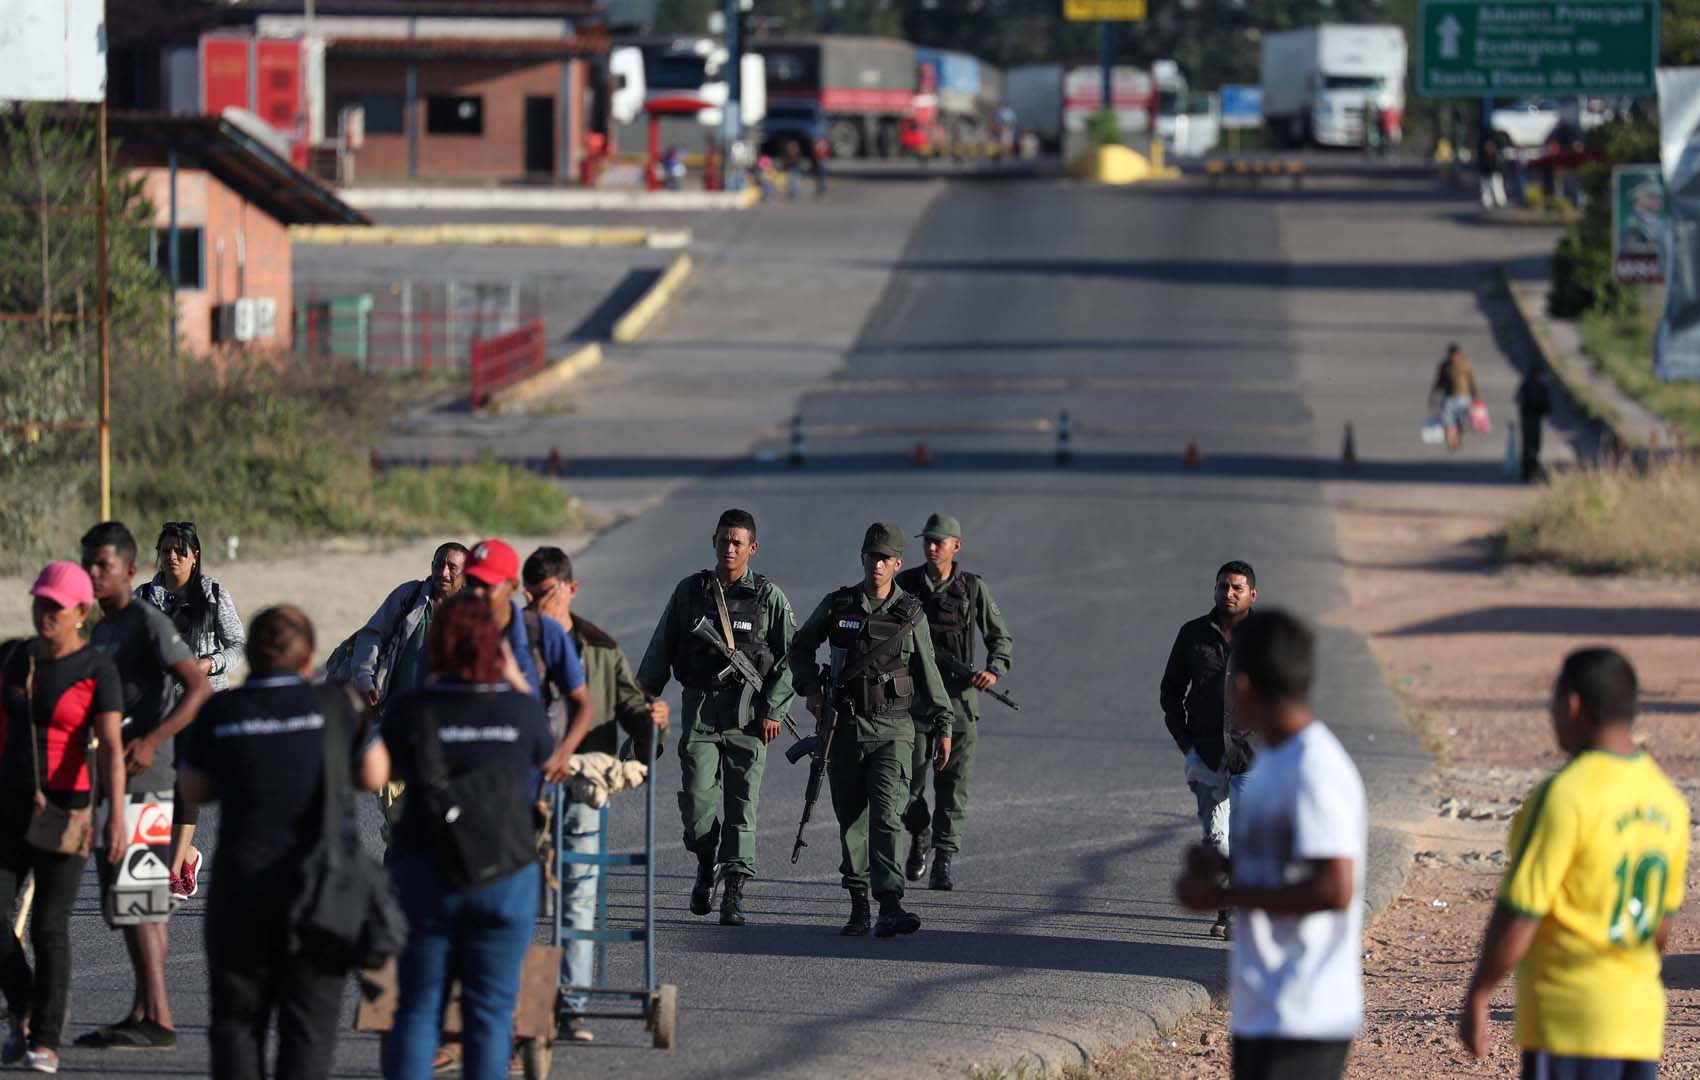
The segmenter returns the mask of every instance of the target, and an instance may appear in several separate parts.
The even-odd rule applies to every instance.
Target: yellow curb
[[[653,230],[637,227],[563,226],[512,224],[445,224],[424,226],[363,226],[297,225],[289,228],[290,239],[300,243],[326,245],[424,245],[447,244],[556,246],[563,247],[633,247],[647,245]]]
[[[552,395],[584,373],[599,365],[604,358],[600,344],[592,342],[565,356],[539,373],[497,392],[490,397],[481,411],[498,414],[511,411]]]
[[[611,336],[613,341],[622,343],[636,340],[656,318],[690,273],[692,266],[689,254],[680,254],[654,283],[613,326]]]

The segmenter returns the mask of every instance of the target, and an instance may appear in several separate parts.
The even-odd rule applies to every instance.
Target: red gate
[[[492,394],[542,370],[546,366],[544,326],[541,319],[536,319],[513,331],[496,337],[474,340],[470,353],[470,400],[474,410],[483,407]]]

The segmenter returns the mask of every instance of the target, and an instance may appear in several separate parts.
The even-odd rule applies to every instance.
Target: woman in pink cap
[[[11,1031],[0,1052],[0,1064],[26,1063],[35,1072],[56,1073],[71,972],[69,918],[90,850],[92,790],[86,752],[91,733],[99,738],[100,772],[110,806],[123,804],[125,773],[121,752],[122,685],[112,660],[91,648],[79,633],[95,601],[89,575],[74,562],[52,562],[42,570],[31,591],[35,636],[0,644],[0,895],[8,904],[0,934],[0,985],[11,1012]],[[33,874],[37,886],[30,932],[36,966],[33,972],[14,933],[12,903],[26,874]],[[117,861],[126,849],[122,815],[111,815],[106,850]]]

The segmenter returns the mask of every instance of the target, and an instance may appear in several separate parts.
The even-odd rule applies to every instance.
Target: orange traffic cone
[[[932,454],[925,441],[916,443],[911,455],[911,463],[918,467],[923,467],[931,465],[933,460]]]
[[[1358,460],[1355,442],[1355,433],[1353,424],[1349,422],[1345,425],[1343,439],[1341,464],[1344,471],[1349,473],[1357,470]]]
[[[1201,464],[1201,455],[1197,443],[1193,441],[1188,443],[1183,455],[1183,465],[1190,468],[1198,468]]]

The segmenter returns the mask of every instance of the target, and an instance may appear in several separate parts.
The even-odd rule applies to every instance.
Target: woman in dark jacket
[[[89,647],[80,632],[95,602],[89,574],[72,562],[54,562],[43,569],[31,590],[35,637],[0,645],[0,896],[5,898],[5,922],[0,928],[0,982],[12,1015],[11,1033],[0,1053],[0,1063],[25,1062],[33,1072],[56,1073],[71,973],[69,922],[93,836],[83,836],[77,851],[48,850],[29,832],[37,806],[70,813],[74,828],[91,807],[93,791],[85,752],[91,733],[100,737],[101,773],[108,807],[125,806],[125,769],[120,747],[124,692],[113,660]],[[13,930],[13,903],[25,876],[33,874],[37,886],[30,930],[35,962],[33,973]],[[104,851],[115,864],[126,851],[124,814],[108,814]]]
[[[573,750],[554,744],[541,703],[527,692],[485,598],[464,592],[444,602],[433,620],[428,635],[429,682],[391,702],[382,727],[397,777],[409,792],[387,858],[409,923],[409,939],[398,965],[399,1000],[382,1059],[386,1080],[424,1080],[433,1073],[443,1001],[452,977],[460,980],[465,1080],[499,1080],[509,1073],[512,1022],[522,965],[538,913],[541,868],[535,854],[535,804],[543,765],[555,754]],[[431,813],[460,794],[466,812]]]
[[[166,614],[195,655],[214,692],[225,690],[230,686],[230,673],[242,659],[246,634],[229,591],[214,578],[203,573],[201,546],[194,522],[165,522],[155,546],[160,568],[152,580],[137,591],[136,597]],[[173,841],[169,881],[174,895],[186,899],[196,894],[202,858],[192,844],[200,808],[179,790],[174,795]],[[186,749],[189,731],[180,734],[175,749],[179,757]]]

